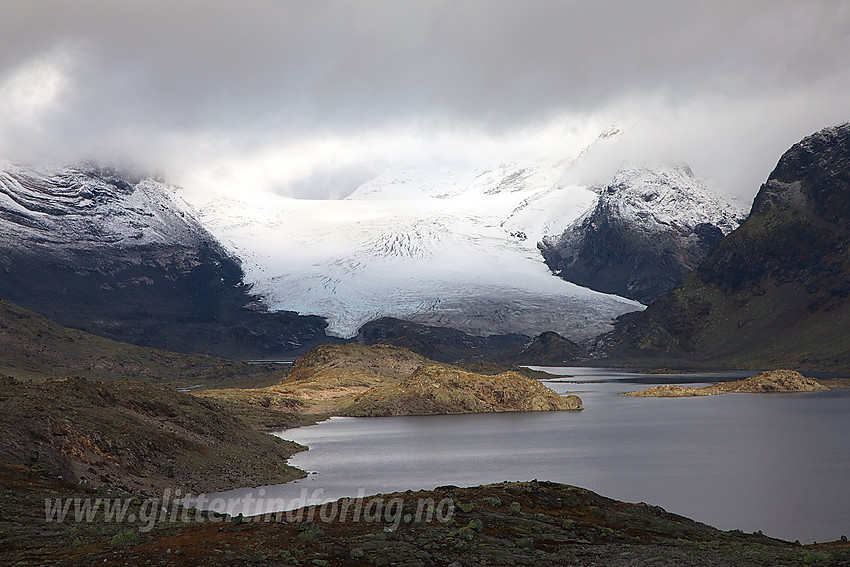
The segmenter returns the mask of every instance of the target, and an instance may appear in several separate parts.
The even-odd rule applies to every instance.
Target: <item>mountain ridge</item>
[[[813,133],[787,150],[756,196],[749,217],[711,252],[704,262],[677,287],[651,305],[643,314],[623,317],[615,330],[597,340],[597,348],[616,360],[682,359],[702,364],[848,371],[850,362],[850,231],[850,122]]]
[[[484,361],[505,364],[565,365],[585,359],[588,355],[582,347],[554,332],[547,331],[533,338],[523,335],[493,335],[485,337],[470,335],[453,328],[426,325],[388,317],[384,317],[368,322],[359,329],[355,341],[367,345],[385,344],[406,348],[422,356],[445,363]]]

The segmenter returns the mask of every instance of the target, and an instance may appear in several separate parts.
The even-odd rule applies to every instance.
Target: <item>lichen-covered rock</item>
[[[581,400],[576,396],[562,396],[533,379],[511,372],[490,376],[468,372],[443,365],[422,365],[408,378],[396,384],[387,384],[376,386],[356,398],[351,406],[343,412],[348,416],[419,415],[520,411],[583,410]]]
[[[807,378],[798,372],[791,370],[773,370],[763,372],[754,377],[731,383],[735,386],[732,392],[750,392],[754,393],[769,392],[809,392],[825,390],[829,389],[813,379]]]
[[[538,381],[513,371],[490,375],[473,372],[453,365],[437,363],[403,348],[385,345],[368,346],[356,344],[318,346],[296,362],[288,379],[273,387],[245,392],[244,401],[255,404],[257,400],[276,396],[309,404],[300,411],[335,415],[358,416],[422,415],[518,411],[583,410],[581,400],[575,396],[561,396]]]
[[[622,395],[634,397],[685,397],[706,396],[711,395],[716,392],[709,391],[709,388],[713,388],[713,386],[702,388],[689,387],[677,385],[660,385],[646,390],[623,393]]]

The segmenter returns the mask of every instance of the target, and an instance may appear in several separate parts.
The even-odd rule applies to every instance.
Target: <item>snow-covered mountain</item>
[[[176,195],[176,188],[154,179],[129,176],[124,172],[88,165],[69,168],[37,169],[5,164],[0,174],[0,259],[6,274],[0,280],[0,295],[70,324],[113,337],[154,346],[248,356],[242,347],[255,354],[301,348],[325,339],[323,316],[330,335],[352,338],[364,323],[385,316],[456,329],[476,335],[517,333],[532,336],[551,330],[578,342],[608,331],[615,317],[644,307],[636,301],[579,286],[596,284],[575,278],[576,284],[553,276],[537,246],[541,241],[551,265],[553,250],[564,251],[571,230],[588,242],[586,227],[613,220],[648,242],[672,231],[687,250],[734,228],[737,213],[712,197],[685,167],[624,168],[601,191],[576,184],[574,170],[584,153],[574,160],[541,160],[476,169],[447,168],[432,164],[391,168],[341,200],[306,200],[267,195],[237,199],[231,196],[196,203],[196,210]],[[244,308],[251,303],[269,308],[274,316]],[[617,242],[609,256],[629,247]],[[550,237],[570,226],[558,240]]]
[[[590,289],[595,283],[554,278],[537,246],[540,241],[551,265],[553,251],[563,251],[573,232],[588,241],[586,228],[614,218],[640,240],[653,240],[673,231],[687,250],[734,228],[737,214],[714,198],[685,167],[624,168],[602,189],[576,184],[575,169],[587,152],[571,160],[541,160],[479,168],[448,168],[430,163],[391,168],[341,200],[305,200],[269,195],[219,198],[195,203],[195,208],[176,195],[177,189],[158,180],[87,164],[68,168],[37,169],[5,164],[0,170],[0,264],[6,272],[0,280],[0,296],[87,330],[151,346],[249,356],[301,348],[325,339],[323,316],[329,335],[351,338],[364,323],[384,316],[452,328],[476,335],[517,333],[532,336],[551,330],[579,342],[609,330],[616,316],[644,308],[638,301]],[[606,145],[619,134],[614,131],[597,142]],[[609,256],[629,247],[617,242]],[[245,308],[267,307],[273,315]]]
[[[313,201],[270,196],[256,202],[221,199],[199,207],[203,223],[243,260],[247,279],[272,308],[319,314],[329,320],[328,334],[351,338],[366,321],[385,316],[450,327],[478,335],[520,333],[532,336],[551,329],[574,340],[586,340],[609,328],[614,317],[643,308],[639,303],[588,289],[553,277],[536,247],[538,241],[575,220],[594,203],[598,195],[584,187],[565,183],[564,175],[571,165],[566,161],[541,161],[476,170],[449,170],[433,166],[392,169],[360,187],[343,201]]]
[[[110,169],[87,164],[39,169],[6,163],[0,165],[0,233],[5,251],[16,250],[69,258],[95,249],[134,248],[156,245],[196,246],[205,241],[212,244],[211,236],[196,220],[188,204],[176,195],[173,188],[156,179],[135,177]]]
[[[265,314],[244,307],[257,299],[243,282],[240,264],[200,223],[189,205],[176,195],[175,188],[155,179],[138,177],[117,170],[86,164],[70,167],[37,168],[0,163],[0,297],[53,318],[61,323],[129,342],[187,352],[201,351],[224,356],[258,357],[300,348],[312,342],[325,340],[323,321],[316,317],[299,317],[293,313]]]
[[[550,268],[562,278],[605,292],[614,293],[648,303],[670,290],[685,274],[694,269],[720,239],[736,228],[745,215],[744,210],[736,204],[722,200],[704,181],[695,176],[688,166],[655,165],[651,167],[632,165],[619,169],[610,183],[597,189],[599,196],[593,208],[573,222],[560,235],[544,237],[539,246]]]

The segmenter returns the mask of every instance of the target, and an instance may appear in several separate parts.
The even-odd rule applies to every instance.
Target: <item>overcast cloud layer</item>
[[[571,153],[613,122],[631,129],[604,167],[614,167],[624,159],[682,160],[719,181],[727,191],[750,199],[785,149],[814,130],[850,119],[850,3],[842,0],[630,1],[276,1],[148,0],[143,2],[6,0],[0,4],[0,155],[11,160],[125,159],[187,185],[187,189],[264,190],[301,197],[342,197],[393,162],[426,161],[464,165]]]

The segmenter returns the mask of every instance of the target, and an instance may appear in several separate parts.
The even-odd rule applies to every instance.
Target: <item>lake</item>
[[[333,418],[317,425],[282,432],[278,435],[309,446],[310,450],[295,455],[289,463],[314,474],[295,482],[250,491],[264,503],[276,498],[292,503],[288,507],[303,505],[305,494],[317,503],[360,494],[436,488],[442,485],[472,486],[506,480],[547,480],[579,486],[618,500],[649,503],[722,529],[761,530],[768,536],[805,542],[833,540],[850,533],[850,390],[788,394],[730,394],[719,396],[668,399],[623,397],[617,394],[665,383],[700,385],[752,375],[752,371],[686,375],[654,375],[607,369],[575,368],[545,368],[549,373],[572,376],[543,382],[560,393],[577,393],[587,408],[580,412],[541,412],[382,418]],[[245,494],[244,490],[215,495],[233,498]],[[268,508],[244,510],[248,514],[272,511]]]

